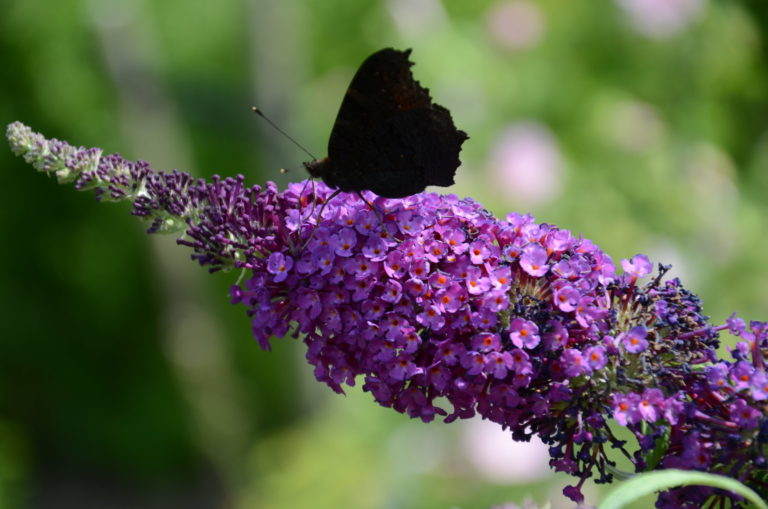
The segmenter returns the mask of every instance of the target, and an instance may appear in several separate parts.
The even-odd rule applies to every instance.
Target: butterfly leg
[[[310,216],[314,213],[316,201],[316,197],[313,178],[308,178],[310,179],[305,180],[304,184],[299,193],[297,203],[299,215],[299,219],[304,217],[304,206],[305,192],[311,181],[312,189],[312,207],[309,213]]]
[[[362,195],[361,191],[357,191],[356,193],[361,200],[376,214],[382,228],[384,227],[383,218],[383,216],[377,207],[376,207],[365,199],[366,198]]]
[[[364,196],[362,195],[361,191],[357,191],[356,195],[357,194],[363,202],[367,204],[369,207],[376,215],[383,232],[389,235],[389,231],[386,226],[382,212],[374,205],[366,200]]]
[[[318,226],[322,219],[322,214],[330,201],[335,197],[342,192],[341,189],[337,189],[328,197],[321,207],[316,217],[315,224],[309,236],[304,244],[301,249],[302,252],[306,248],[309,243],[313,238]],[[314,186],[314,179],[313,184]]]

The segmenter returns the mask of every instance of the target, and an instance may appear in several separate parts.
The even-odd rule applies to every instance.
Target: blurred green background
[[[347,83],[364,57],[381,47],[413,48],[414,74],[472,138],[465,145],[455,194],[474,197],[499,215],[519,210],[589,237],[618,261],[641,251],[674,267],[674,273],[703,298],[707,313],[719,322],[735,310],[747,318],[768,318],[768,209],[768,2],[702,0],[399,0],[219,1],[176,0],[4,0],[0,2],[0,121],[22,120],[45,135],[151,162],[156,169],[180,168],[200,176],[245,174],[249,182],[303,180],[303,154],[248,110],[255,103],[317,155],[321,155]],[[484,422],[426,425],[377,406],[355,389],[343,398],[314,382],[299,341],[275,341],[271,354],[258,350],[242,308],[228,305],[227,290],[237,275],[205,273],[169,238],[149,238],[126,204],[100,204],[37,173],[0,147],[4,184],[0,189],[2,327],[0,331],[0,509],[31,508],[483,508],[528,496],[568,508],[559,491],[569,478],[549,475],[544,447],[517,444]],[[599,493],[590,487],[588,502],[597,502]]]

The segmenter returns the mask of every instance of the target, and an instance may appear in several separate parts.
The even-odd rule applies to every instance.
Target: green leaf
[[[670,469],[641,474],[623,483],[612,491],[599,506],[599,509],[619,509],[634,501],[658,491],[664,490],[684,485],[697,485],[717,487],[739,494],[751,502],[759,509],[768,509],[768,505],[752,490],[736,480],[723,476],[694,471],[689,471]]]
[[[755,480],[757,485],[755,489],[760,496],[765,500],[768,499],[768,470],[755,470],[750,473],[750,478]]]
[[[646,455],[645,459],[647,466],[646,471],[653,471],[659,464],[662,459],[666,454],[669,446],[669,442],[670,432],[668,427],[666,432],[655,440],[653,449]]]

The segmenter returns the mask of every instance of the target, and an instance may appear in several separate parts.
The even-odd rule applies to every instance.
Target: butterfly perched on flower
[[[462,143],[468,138],[466,133],[456,128],[447,109],[432,102],[429,91],[414,80],[410,67],[414,64],[408,60],[411,50],[401,51],[388,48],[375,52],[364,61],[353,78],[345,95],[329,138],[327,158],[303,163],[311,176],[322,179],[330,187],[347,192],[371,191],[382,197],[399,198],[422,192],[428,185],[449,186],[453,184],[455,172],[460,163],[459,155]]]

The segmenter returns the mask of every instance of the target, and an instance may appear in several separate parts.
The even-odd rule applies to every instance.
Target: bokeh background
[[[249,182],[302,180],[305,155],[249,111],[255,103],[313,152],[323,156],[336,111],[354,70],[367,55],[382,47],[413,48],[414,73],[471,137],[464,147],[457,185],[449,191],[479,200],[498,215],[515,210],[588,236],[618,261],[641,251],[667,264],[704,300],[707,313],[720,322],[734,310],[749,318],[768,319],[768,4],[762,0],[374,0],[216,0],[1,0],[0,5],[0,122],[23,121],[46,135],[152,162],[156,169],[182,169],[200,176],[245,174]],[[343,398],[314,382],[299,340],[276,340],[271,354],[257,349],[242,309],[228,304],[227,290],[237,275],[204,273],[171,238],[149,238],[126,204],[100,204],[37,173],[1,146],[0,227],[3,241],[0,253],[0,509],[53,508],[359,508],[363,509],[478,508],[529,497],[568,508],[560,490],[570,479],[550,474],[541,444],[517,444],[486,422],[423,424],[377,406],[356,388]],[[588,489],[592,503],[599,499],[600,487]]]

